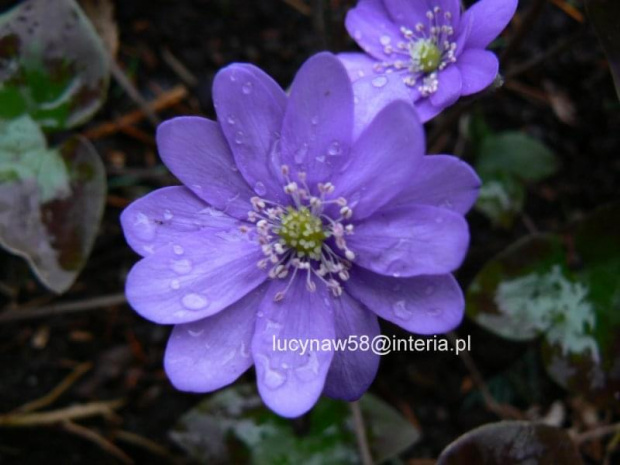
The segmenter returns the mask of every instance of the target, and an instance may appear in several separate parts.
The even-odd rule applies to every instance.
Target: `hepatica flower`
[[[139,314],[157,323],[175,325],[165,353],[165,370],[177,389],[208,393],[231,383],[255,364],[259,391],[267,406],[287,418],[301,415],[312,407],[321,393],[346,400],[358,399],[373,381],[380,358],[369,351],[279,351],[272,341],[345,339],[352,335],[373,337],[379,334],[378,315],[416,333],[433,334],[449,330],[460,322],[463,312],[463,294],[450,273],[461,263],[469,242],[468,228],[463,215],[474,203],[480,181],[468,165],[449,155],[425,156],[424,132],[412,106],[402,101],[387,105],[357,138],[353,138],[354,96],[345,68],[335,56],[327,53],[314,56],[299,70],[288,97],[272,79],[254,66],[235,63],[216,74],[213,91],[218,123],[199,117],[177,117],[159,126],[157,140],[162,160],[184,185],[160,189],[129,205],[120,218],[129,245],[144,258],[131,269],[126,286],[128,301]]]
[[[518,0],[480,0],[461,15],[460,0],[360,0],[357,6],[347,14],[346,25],[348,32],[366,53],[348,53],[339,55],[349,72],[351,79],[356,82],[356,94],[360,93],[360,110],[365,124],[385,104],[396,99],[404,99],[414,103],[421,119],[426,122],[457,101],[459,97],[479,92],[490,85],[498,74],[498,61],[495,55],[485,49],[507,25],[516,10]]]

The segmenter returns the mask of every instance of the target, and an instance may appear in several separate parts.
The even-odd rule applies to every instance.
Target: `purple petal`
[[[425,123],[429,121],[439,114],[443,109],[442,107],[434,106],[431,102],[429,98],[422,98],[415,102],[415,109],[418,116],[422,123]]]
[[[433,276],[419,276],[408,278],[396,278],[383,276],[356,267],[351,274],[351,278],[346,284],[347,291],[371,310],[384,319],[396,324],[410,332],[427,335],[443,333],[454,329],[462,320],[464,312],[464,299],[462,291],[453,276],[449,274]]]
[[[350,35],[357,43],[361,48],[375,58],[380,60],[384,60],[388,58],[384,51],[386,44],[395,44],[403,40],[398,26],[393,23],[381,0],[360,0],[355,8],[351,9],[347,14],[345,20],[345,26]]]
[[[486,48],[506,27],[514,15],[518,4],[518,0],[479,0],[464,13],[463,18],[467,17],[471,17],[472,23],[472,31],[466,44],[468,48]]]
[[[441,16],[439,24],[441,25],[445,24],[443,15],[448,11],[451,16],[451,24],[455,29],[458,28],[460,13],[460,0],[384,0],[387,9],[396,24],[400,26],[404,26],[413,29],[419,22],[429,27],[429,20],[426,16],[427,12],[432,12],[437,6],[441,9],[440,14]]]
[[[354,122],[353,140],[357,140],[361,134],[377,115],[382,110],[390,103],[401,100],[410,103],[416,100],[419,96],[417,89],[406,86],[403,81],[403,73],[378,74],[373,70],[371,75],[358,80],[353,84],[355,121]]]
[[[341,350],[335,352],[325,384],[324,392],[327,396],[348,401],[353,401],[358,399],[366,392],[376,375],[379,366],[380,356],[371,350],[369,345],[364,346],[369,350],[365,350],[358,344],[364,344],[364,337],[368,338],[366,342],[370,343],[374,337],[380,334],[380,330],[377,317],[349,295],[343,293],[340,297],[334,300],[334,314],[337,339],[343,341],[355,341],[358,345],[357,350]]]
[[[451,65],[438,73],[438,84],[437,91],[430,95],[430,102],[436,107],[445,108],[455,103],[461,95],[462,83],[461,74],[457,66]]]
[[[237,171],[231,151],[217,123],[201,117],[177,117],[162,123],[157,129],[157,142],[162,160],[175,176],[197,195],[214,207],[237,218],[246,219],[251,207],[249,200],[255,194]]]
[[[310,58],[299,70],[291,87],[290,97],[283,123],[281,147],[282,151],[282,162],[307,173],[309,185],[313,187],[316,182],[326,182],[333,171],[342,165],[348,157],[351,143],[353,123],[353,94],[350,81],[345,68],[335,55],[327,53],[320,53]]]
[[[264,293],[264,286],[249,293],[244,297],[215,315],[190,323],[175,326],[168,342],[164,360],[165,371],[173,385],[179,390],[194,392],[208,392],[216,390],[233,382],[253,364],[250,350],[256,316],[256,311]]]
[[[415,204],[434,206],[450,209],[461,214],[466,214],[476,201],[481,182],[474,170],[466,163],[455,157],[447,155],[424,156],[416,168],[416,172],[410,183],[389,205],[396,207],[406,207]]]
[[[217,72],[213,86],[214,102],[221,127],[233,152],[237,167],[258,196],[281,200],[285,198],[279,178],[280,167],[273,164],[273,154],[276,149],[275,145],[279,139],[287,101],[287,97],[279,85],[260,69],[248,64],[233,64]]]
[[[236,228],[217,231],[201,231],[183,236],[178,243],[161,247],[156,253],[143,259],[134,266],[127,277],[126,292],[129,303],[140,315],[154,322],[162,324],[176,324],[193,322],[214,314],[234,303],[264,281],[268,275],[256,265],[264,256],[259,245]]]
[[[342,174],[334,182],[336,189],[335,196],[341,196],[347,199],[354,212],[353,219],[359,220],[367,217],[398,194],[407,184],[415,172],[417,164],[422,157],[425,149],[425,142],[423,129],[412,106],[401,101],[390,103],[381,111],[355,143],[351,152],[350,160]]]
[[[375,76],[374,65],[378,63],[378,61],[363,53],[341,53],[336,55],[345,67],[352,83],[362,78],[370,76]]]
[[[370,218],[356,225],[354,234],[347,236],[347,245],[356,255],[354,263],[381,274],[397,277],[407,277],[428,274],[443,274],[451,272],[460,265],[466,253],[469,241],[468,225],[462,216],[446,209],[419,205],[413,205],[378,212]]]
[[[173,186],[156,190],[145,196],[131,203],[122,213],[120,219],[126,240],[135,252],[143,256],[151,255],[161,247],[181,240],[184,235],[201,230],[209,230],[218,231],[240,227],[242,222],[223,213],[211,207],[185,187],[179,186]]]
[[[481,91],[490,86],[498,74],[499,68],[499,63],[495,54],[487,50],[471,49],[467,49],[459,58],[456,64],[461,72],[462,78],[462,95],[470,95]]]
[[[292,351],[279,344],[294,340],[307,344],[314,340],[319,342],[326,339],[333,339],[335,335],[333,312],[331,308],[333,301],[329,295],[326,286],[318,286],[315,292],[306,291],[305,278],[297,277],[293,282],[282,301],[276,303],[273,297],[287,285],[287,281],[278,280],[271,283],[260,306],[252,346],[252,352],[255,362],[259,392],[265,403],[278,414],[285,417],[297,417],[307,412],[316,402],[321,394],[333,355],[332,350],[319,350],[320,346]]]

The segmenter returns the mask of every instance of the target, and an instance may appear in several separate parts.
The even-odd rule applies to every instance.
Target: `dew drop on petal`
[[[178,274],[187,274],[191,272],[192,268],[192,264],[190,260],[186,259],[182,259],[180,260],[174,260],[172,263],[172,270]]]
[[[195,293],[190,293],[185,295],[182,299],[182,303],[185,308],[192,310],[199,310],[205,308],[209,303],[207,299],[203,296],[199,294]]]
[[[286,374],[282,373],[267,366],[265,366],[263,381],[266,387],[272,389],[276,389],[284,384],[286,380]]]
[[[228,124],[233,125],[236,123],[236,118],[232,114],[228,116],[227,119]]]
[[[163,216],[166,221],[172,220],[173,216],[172,212],[168,209],[167,208],[164,212]]]
[[[180,287],[180,283],[178,279],[173,279],[170,283],[170,287],[174,290],[178,290]]]
[[[317,161],[321,163],[325,162],[326,157],[323,155],[319,155],[315,158],[316,160]]]
[[[340,142],[336,140],[335,140],[330,143],[330,144],[328,148],[328,154],[331,156],[337,156],[342,154],[342,147]]]
[[[300,147],[295,153],[294,158],[296,163],[299,164],[303,163],[306,157],[308,150],[308,144],[304,143],[300,146]]]
[[[320,369],[320,364],[316,352],[311,352],[307,357],[307,362],[302,366],[295,369],[295,374],[301,381],[306,382],[312,381],[314,379],[318,376]]]
[[[405,300],[400,300],[393,303],[392,309],[396,317],[402,320],[408,320],[412,318],[412,313],[408,309]]]
[[[254,191],[255,191],[257,195],[262,196],[266,194],[267,190],[265,186],[262,182],[258,181],[260,182],[256,182],[254,186]]]
[[[190,336],[195,338],[201,336],[204,332],[204,330],[203,329],[199,330],[194,330],[188,329],[188,331],[187,331]]]
[[[391,38],[388,36],[385,35],[380,37],[380,43],[385,46],[391,43]]]
[[[253,85],[252,82],[247,81],[242,87],[242,90],[243,94],[247,95],[251,93],[253,89]]]
[[[237,131],[234,136],[234,142],[238,145],[239,145],[243,144],[244,138],[244,133],[241,131]]]
[[[442,313],[442,310],[440,308],[436,307],[431,307],[427,309],[427,314],[431,315],[432,316],[437,316]]]
[[[384,76],[377,76],[379,77],[375,77],[372,81],[372,85],[377,88],[381,88],[385,86],[387,83],[387,78]]]
[[[154,225],[144,213],[138,213],[136,216],[133,224],[135,228],[134,232],[138,237],[140,239],[144,241],[149,241],[155,239],[156,231]]]

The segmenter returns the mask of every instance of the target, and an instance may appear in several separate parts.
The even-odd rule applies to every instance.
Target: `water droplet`
[[[316,161],[321,162],[319,163],[324,163],[326,158],[324,155],[320,155],[316,157],[315,156]]]
[[[236,123],[236,118],[232,114],[228,116],[227,119],[228,124],[233,125]]]
[[[174,279],[170,282],[170,286],[173,290],[177,290],[180,288],[180,284],[179,280],[175,279]]]
[[[224,215],[224,213],[212,207],[206,207],[198,212],[199,214],[208,215],[212,217],[220,217]]]
[[[443,208],[452,209],[455,207],[450,199],[445,199],[441,202],[440,202],[439,206]]]
[[[232,165],[231,163],[230,169],[234,172],[238,172],[239,170],[236,164],[234,162]]]
[[[262,311],[258,311],[257,313],[257,317],[261,318],[264,317],[264,312]]]
[[[385,86],[387,83],[387,78],[384,76],[378,76],[372,80],[372,85],[377,88],[381,88]]]
[[[253,89],[253,85],[252,82],[248,81],[242,87],[242,92],[247,95],[251,93]]]
[[[179,260],[175,260],[173,261],[171,266],[173,271],[177,273],[178,274],[188,274],[192,269],[192,264],[190,260],[186,259],[183,259]]]
[[[299,164],[303,163],[307,155],[308,149],[308,144],[304,143],[303,143],[299,149],[295,152],[294,159],[297,164]]]
[[[188,329],[188,334],[192,337],[197,337],[201,336],[204,332],[204,329],[198,330],[194,330]]]
[[[318,376],[320,368],[320,364],[316,352],[311,352],[306,355],[307,361],[304,365],[300,367],[295,370],[295,374],[301,381],[306,382],[312,381],[314,379]]]
[[[140,239],[144,241],[150,241],[154,239],[156,234],[156,230],[154,225],[145,214],[140,212],[136,216],[134,222],[134,232],[138,237]]]
[[[442,312],[441,308],[435,307],[431,307],[427,309],[427,314],[428,314],[432,316],[436,316],[442,313]]]
[[[260,182],[256,182],[254,186],[254,191],[255,191],[257,195],[262,196],[266,194],[267,190],[265,186],[262,182],[258,181]]]
[[[230,81],[232,82],[236,82],[237,78],[235,74],[233,73],[231,73],[230,76]]]
[[[335,140],[330,143],[330,144],[328,148],[328,154],[331,156],[338,156],[342,154],[342,147],[340,142],[336,140]]]
[[[182,255],[184,252],[184,250],[182,246],[178,245],[173,245],[173,250],[176,255]]]
[[[264,374],[263,381],[266,386],[271,389],[276,389],[284,384],[286,379],[286,375],[276,370],[272,369],[266,365],[264,368]]]
[[[388,36],[385,35],[380,37],[380,43],[385,46],[391,43],[391,38]]]
[[[167,209],[166,209],[163,214],[164,220],[169,221],[173,218],[173,215],[171,211]]]
[[[235,134],[234,139],[235,143],[239,145],[240,145],[243,143],[244,139],[244,133],[241,131],[237,131]]]
[[[199,310],[205,308],[209,303],[207,299],[201,295],[196,293],[189,293],[182,298],[182,302],[183,306],[191,310]]]
[[[407,309],[406,300],[400,300],[393,303],[392,309],[395,316],[402,320],[408,320],[412,317],[412,313]]]

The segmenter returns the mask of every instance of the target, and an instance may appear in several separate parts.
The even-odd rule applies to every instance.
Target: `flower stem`
[[[364,465],[373,465],[373,462],[368,443],[364,421],[358,400],[349,404],[352,414],[354,422],[354,427],[357,441],[362,463]]]

